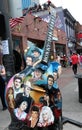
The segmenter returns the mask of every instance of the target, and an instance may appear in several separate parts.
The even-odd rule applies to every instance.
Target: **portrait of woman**
[[[26,97],[21,97],[16,105],[17,106],[14,110],[14,113],[16,117],[20,120],[24,121],[25,120],[27,115],[26,110],[28,107],[28,102]]]
[[[37,125],[40,127],[46,127],[53,124],[54,122],[54,116],[51,109],[49,109],[51,108],[47,106],[43,106],[41,110],[39,120]]]

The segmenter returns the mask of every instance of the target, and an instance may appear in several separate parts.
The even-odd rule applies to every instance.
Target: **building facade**
[[[21,27],[21,31],[20,32],[16,32],[17,30],[15,29],[18,27],[15,27],[15,28],[12,32],[13,39],[15,42],[14,41],[14,45],[16,48],[17,42],[18,41],[20,43],[18,39],[15,37],[17,37],[21,35],[22,32],[22,38],[21,40],[22,46],[26,46],[28,45],[24,45],[29,41],[30,41],[36,44],[38,44],[38,46],[42,48],[45,41],[46,34],[47,30],[47,28],[50,18],[51,14],[50,10],[53,10],[53,8],[56,12],[56,20],[54,28],[53,38],[52,41],[54,45],[54,52],[61,55],[67,55],[67,56],[71,55],[74,50],[76,50],[77,46],[76,35],[76,21],[68,10],[66,9],[62,10],[64,9],[61,7],[56,7],[52,4],[48,2],[43,4],[43,7],[38,5],[34,8],[29,8],[28,12],[27,13],[24,18],[24,20],[25,22],[27,18],[27,22],[22,23],[25,28],[25,32]],[[31,2],[35,2],[33,1],[29,1],[28,4],[29,7],[31,3]],[[24,2],[24,4],[28,1],[23,0],[22,3]],[[33,25],[29,25],[31,24],[31,21]],[[19,22],[18,26],[20,24]],[[26,47],[22,48],[25,49],[25,48]],[[27,15],[30,14],[32,15]],[[37,1],[36,2],[37,4]],[[16,41],[15,39],[16,38]],[[15,44],[16,42],[16,45]]]
[[[76,21],[69,11],[66,9],[63,10],[64,14],[65,26],[65,30],[67,37],[67,43],[68,55],[72,54],[73,51],[76,50],[76,42],[75,29],[75,25]]]
[[[26,36],[26,40],[25,40],[24,36],[23,38],[26,42],[27,39],[29,39],[33,42],[37,44],[38,44],[38,45],[41,49],[43,46],[42,42],[43,44],[45,41],[47,30],[48,25],[51,15],[52,11],[51,13],[48,6],[47,5],[45,10],[44,8],[44,10],[40,8],[40,10],[36,11],[36,8],[34,11],[34,9],[29,11],[27,15],[24,17],[24,22],[26,18],[27,19],[26,22],[22,23],[27,25],[23,25],[25,26],[25,30],[27,31],[24,32],[22,29],[21,31],[22,34],[23,32],[25,33],[21,35],[25,35]],[[64,18],[62,7],[56,8],[51,7],[51,11],[53,8],[56,12],[56,16],[53,35],[52,41],[54,45],[54,49],[52,50],[55,50],[56,53],[62,55],[66,54],[66,37],[64,23],[63,17]],[[12,35],[14,35],[12,36],[17,35],[15,31],[15,30],[16,29],[12,30]],[[24,46],[23,40],[22,43]],[[29,13],[32,15],[28,15]],[[19,35],[20,35],[20,34],[18,31]],[[15,40],[15,39],[16,38],[12,39]],[[15,44],[14,45],[15,47]]]
[[[79,54],[82,54],[82,24],[81,26],[79,22],[76,22],[75,30],[76,32],[76,38],[77,44],[76,45],[76,49]]]

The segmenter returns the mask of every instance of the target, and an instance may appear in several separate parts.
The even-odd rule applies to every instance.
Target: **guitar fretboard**
[[[47,35],[44,45],[44,52],[42,58],[42,63],[44,64],[48,64],[49,58],[50,57],[51,45],[53,34],[54,26],[55,22],[55,18],[54,14],[52,14],[50,20],[48,27]]]

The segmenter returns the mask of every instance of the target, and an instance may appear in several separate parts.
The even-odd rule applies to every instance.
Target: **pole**
[[[14,65],[13,55],[13,51],[12,40],[10,32],[9,20],[9,16],[8,13],[9,15],[8,10],[8,4],[7,0],[0,0],[0,11],[3,16],[4,16],[5,26],[4,24],[5,28],[5,31],[1,37],[3,49],[3,63],[5,67],[6,71],[7,83],[11,77],[12,77],[15,72]],[[1,24],[0,26],[2,26]]]

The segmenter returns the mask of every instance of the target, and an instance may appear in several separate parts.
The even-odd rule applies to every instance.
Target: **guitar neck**
[[[53,34],[55,22],[55,18],[57,18],[53,15],[55,14],[51,14],[50,22],[49,22],[47,34],[46,39],[44,45],[44,50],[41,63],[44,64],[46,64],[47,65],[49,61],[50,53],[51,49],[51,45]]]

